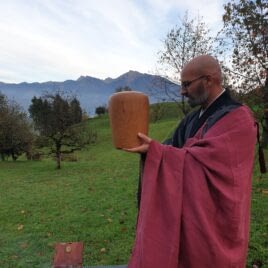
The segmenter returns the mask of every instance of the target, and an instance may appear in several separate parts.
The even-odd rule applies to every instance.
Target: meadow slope
[[[98,265],[125,264],[128,260],[134,238],[137,208],[136,207],[136,195],[138,179],[139,157],[134,154],[130,154],[114,149],[112,145],[108,118],[105,116],[89,120],[89,126],[98,132],[98,138],[96,144],[91,145],[82,151],[75,153],[78,161],[70,162],[62,162],[62,170],[56,170],[54,161],[48,157],[40,161],[27,161],[22,157],[16,162],[8,161],[0,163],[0,267],[50,267],[54,251],[54,244],[58,242],[83,241],[85,246],[84,251],[84,265]],[[253,182],[252,211],[251,222],[251,238],[249,248],[248,264],[254,259],[260,259],[266,262],[263,267],[267,267],[268,245],[268,196],[264,189],[268,189],[267,174],[261,178],[256,164]],[[159,141],[163,140],[170,131],[174,128],[178,121],[174,115],[170,115],[157,122],[150,125],[150,136]]]

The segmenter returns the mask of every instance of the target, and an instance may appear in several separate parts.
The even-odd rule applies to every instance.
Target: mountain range
[[[95,113],[95,107],[107,105],[109,97],[119,88],[126,87],[127,86],[133,90],[142,92],[148,95],[151,103],[162,101],[168,99],[164,91],[167,90],[174,92],[178,92],[180,86],[160,76],[137,72],[138,71],[130,71],[114,79],[112,78],[100,79],[89,76],[81,76],[76,80],[68,80],[61,82],[54,82],[52,81],[40,83],[36,82],[30,83],[25,82],[16,84],[12,83],[6,83],[0,82],[0,92],[7,96],[9,99],[13,99],[23,107],[27,111],[31,102],[31,100],[34,96],[39,97],[46,93],[58,91],[63,91],[70,92],[76,96],[79,100],[83,109],[91,115]]]

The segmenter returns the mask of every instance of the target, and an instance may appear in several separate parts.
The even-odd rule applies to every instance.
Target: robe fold
[[[194,137],[188,139],[182,148],[177,148],[152,141],[148,151],[143,174],[142,184],[141,201],[137,224],[136,237],[128,268],[206,268],[210,267],[223,268],[245,268],[249,234],[251,182],[254,158],[254,151],[256,140],[256,124],[248,108],[241,106],[227,114],[207,130],[206,123],[198,130]]]

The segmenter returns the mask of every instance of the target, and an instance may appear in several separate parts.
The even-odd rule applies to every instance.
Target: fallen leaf
[[[127,227],[122,227],[121,230],[121,232],[126,232],[128,230]]]
[[[262,194],[268,195],[268,190],[266,189],[264,190],[262,190]]]
[[[22,230],[24,227],[25,226],[21,224],[19,225],[18,225],[17,229],[20,230]]]
[[[100,252],[103,253],[107,252],[106,251],[106,249],[105,248],[101,248]]]
[[[51,242],[47,244],[49,248],[50,247],[54,247],[54,243]]]
[[[12,255],[11,258],[13,259],[17,259],[19,257],[16,255]]]
[[[71,246],[66,246],[65,251],[68,253],[70,253],[72,250]]]
[[[108,218],[107,221],[111,223],[112,222],[114,221],[110,218]]]
[[[21,249],[26,249],[29,245],[26,243],[21,243],[20,246]]]

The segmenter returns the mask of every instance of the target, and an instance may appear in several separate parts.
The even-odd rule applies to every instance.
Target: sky
[[[158,56],[157,52],[163,48],[163,42],[167,34],[174,26],[178,25],[180,20],[188,9],[190,17],[200,15],[210,28],[215,30],[220,28],[223,11],[223,0],[85,0],[29,0],[25,1],[17,0],[0,0],[0,81],[8,83],[58,81],[63,81],[69,79],[76,80],[82,75],[104,79],[108,77],[115,78],[131,70],[147,73],[153,73],[157,62]]]

